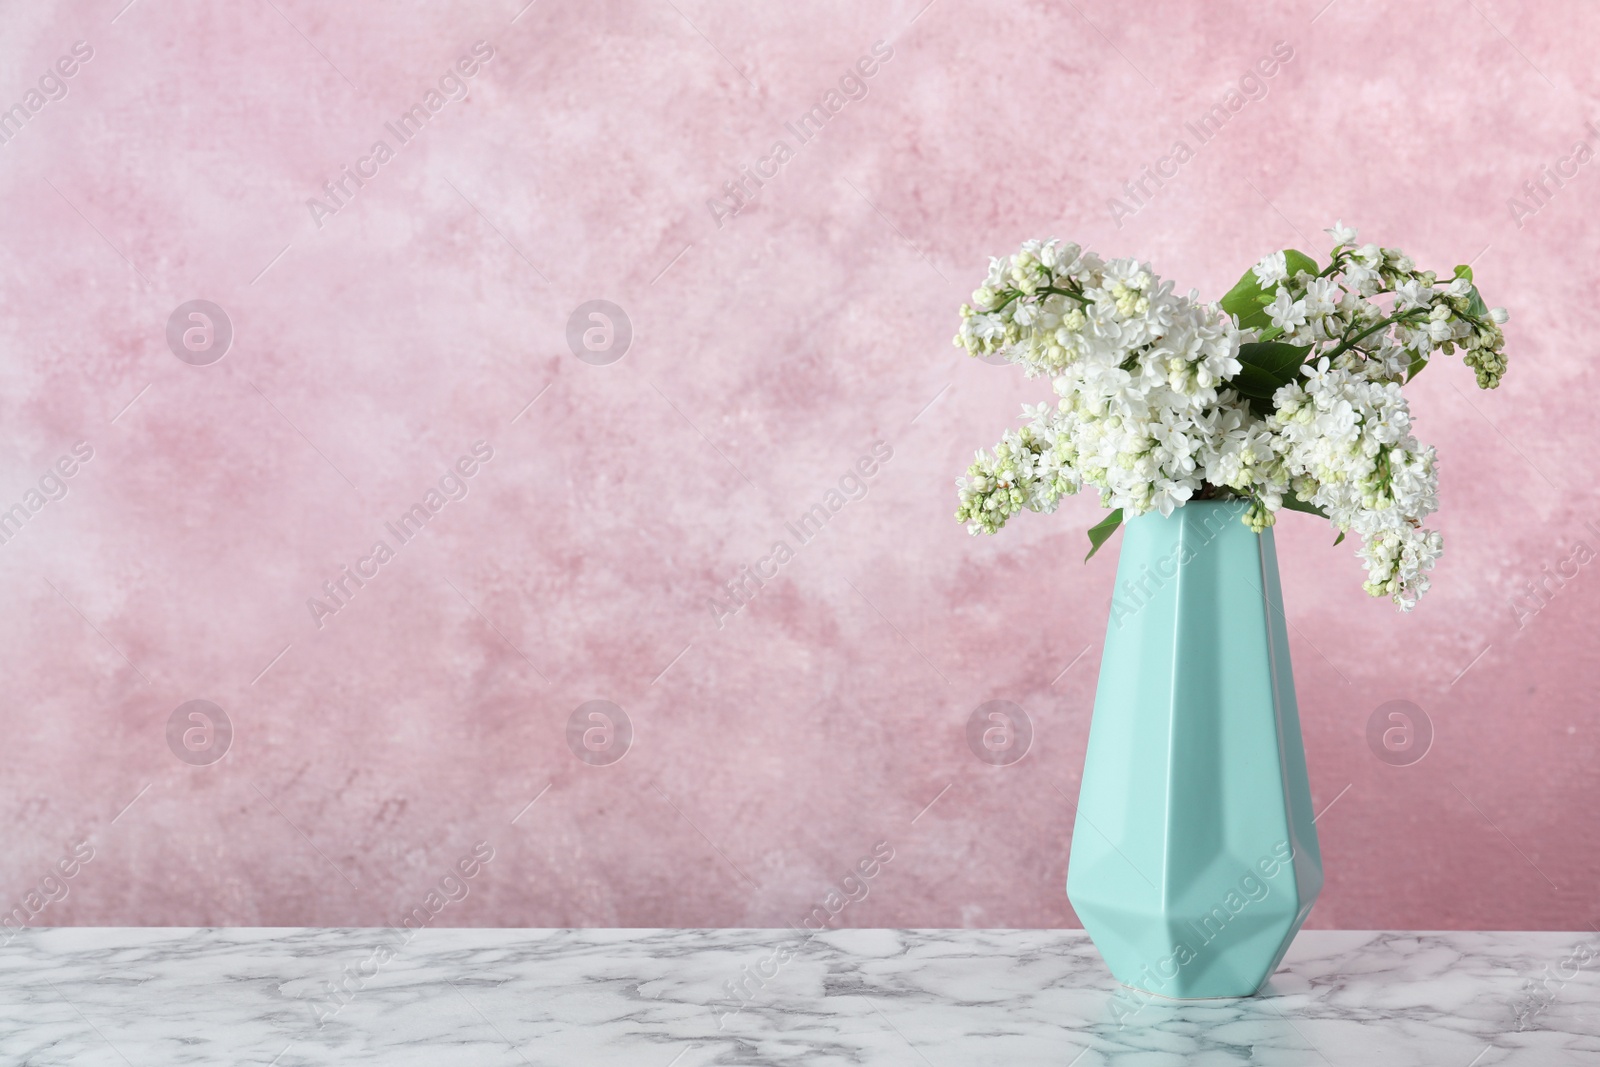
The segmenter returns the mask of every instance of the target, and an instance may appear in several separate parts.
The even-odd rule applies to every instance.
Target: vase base
[[[1119,985],[1126,989],[1174,1004],[1199,1003],[1248,999],[1258,995],[1265,984],[1248,993],[1183,997],[1160,993],[1132,984],[1119,981]]]

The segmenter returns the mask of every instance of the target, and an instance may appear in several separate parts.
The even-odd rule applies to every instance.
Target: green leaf
[[[1454,269],[1454,276],[1458,278],[1466,278],[1469,282],[1473,280],[1473,274],[1470,265],[1463,264],[1457,265]]]
[[[1242,365],[1258,369],[1272,375],[1281,385],[1296,379],[1310,346],[1299,346],[1277,341],[1259,341],[1242,344],[1239,349],[1239,358]]]
[[[1341,531],[1338,535],[1336,539],[1333,543],[1334,546],[1336,546],[1342,542],[1345,538],[1345,532]]]
[[[1469,301],[1468,314],[1484,319],[1489,317],[1489,308],[1482,299],[1480,294],[1475,285],[1469,289]]]
[[[1085,562],[1092,558],[1099,549],[1111,536],[1121,524],[1123,515],[1122,509],[1118,508],[1109,513],[1105,518],[1087,531],[1091,544],[1091,549],[1085,558]]]
[[[1285,493],[1282,499],[1282,508],[1294,511],[1315,515],[1323,518],[1327,518],[1326,514],[1321,508],[1300,499],[1293,492]]]
[[[1241,329],[1267,329],[1271,323],[1263,308],[1274,300],[1278,285],[1274,285],[1270,290],[1262,290],[1252,268],[1246,270],[1238,282],[1219,302],[1222,309],[1236,319]],[[1316,276],[1319,269],[1314,259],[1294,249],[1284,250],[1288,274],[1291,278],[1303,271]]]
[[[1428,365],[1429,360],[1427,356],[1417,355],[1410,362],[1406,381],[1408,383],[1413,379]]]
[[[1302,271],[1314,276],[1319,273],[1319,268],[1316,262],[1312,257],[1293,249],[1286,249],[1285,254],[1288,277],[1293,278]]]
[[[1264,341],[1241,344],[1238,355],[1242,369],[1228,383],[1246,397],[1270,402],[1277,389],[1283,385],[1296,380],[1310,348],[1277,341]]]
[[[1272,396],[1281,383],[1265,371],[1247,365],[1242,368],[1239,374],[1230,380],[1228,384],[1237,390],[1240,394],[1248,399],[1266,402],[1270,406]]]
[[[1219,302],[1221,309],[1235,318],[1241,329],[1264,327],[1269,321],[1260,303],[1260,298],[1264,295],[1252,269],[1248,269],[1236,284]],[[1266,297],[1269,304],[1272,297]]]

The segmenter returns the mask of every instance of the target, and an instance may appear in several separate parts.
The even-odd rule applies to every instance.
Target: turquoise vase
[[[1067,883],[1068,899],[1118,982],[1175,1000],[1250,996],[1271,976],[1309,912],[1323,882],[1295,696],[1272,530],[1256,535],[1241,520],[1247,505],[1239,501],[1195,501],[1167,516],[1152,512],[1129,521],[1124,532],[1073,834]]]

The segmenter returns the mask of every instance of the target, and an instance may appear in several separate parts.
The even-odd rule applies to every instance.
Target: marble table
[[[1178,1003],[1135,996],[1114,983],[1082,931],[855,929],[812,934],[767,930],[216,929],[61,928],[25,931],[0,950],[0,1063],[33,1067],[213,1065],[558,1065],[653,1067],[882,1064],[940,1067],[999,1065],[1359,1064],[1365,1067],[1600,1064],[1600,934],[1303,931],[1264,993],[1249,1000]]]

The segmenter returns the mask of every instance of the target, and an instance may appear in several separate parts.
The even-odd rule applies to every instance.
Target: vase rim
[[[1174,507],[1172,514],[1176,515],[1186,508],[1197,507],[1226,506],[1249,506],[1250,501],[1245,498],[1224,498],[1222,499],[1206,499],[1198,500],[1192,499]],[[1160,514],[1159,509],[1153,509],[1143,514]]]

